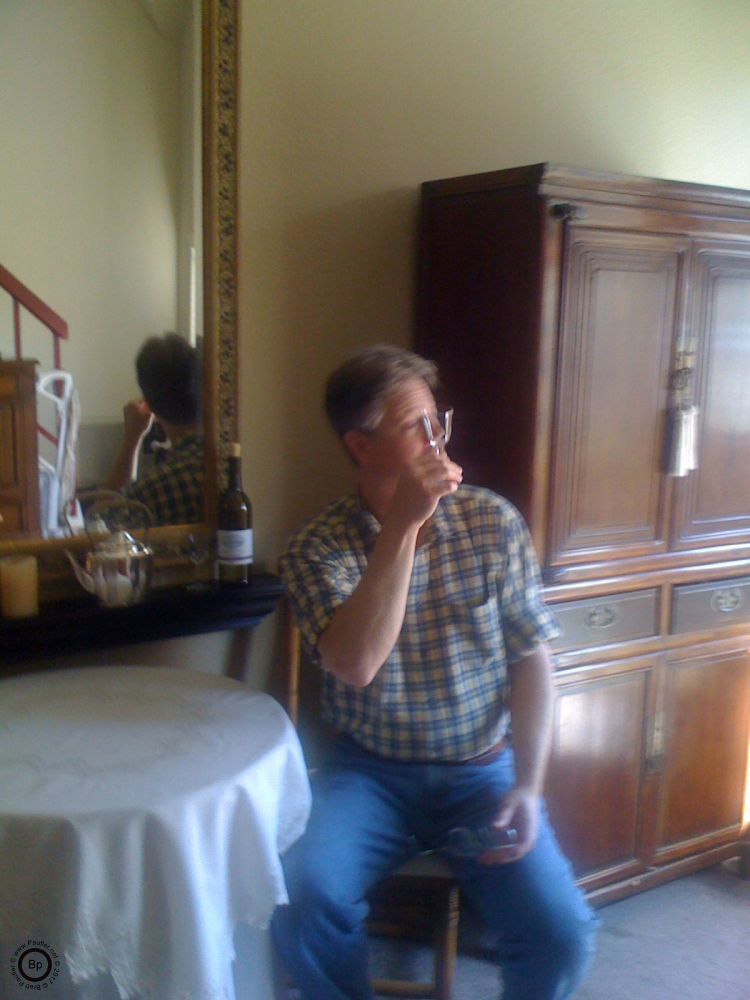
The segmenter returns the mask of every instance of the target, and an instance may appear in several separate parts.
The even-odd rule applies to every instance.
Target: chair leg
[[[434,953],[432,982],[417,982],[393,979],[387,980],[373,980],[371,984],[374,992],[380,996],[432,1000],[452,1000],[452,991],[457,951],[457,940],[459,916],[459,889],[457,884],[451,882],[436,889],[434,900],[436,914],[433,933],[433,943]]]
[[[440,909],[440,915],[435,927],[435,1000],[451,1000],[457,950],[457,939],[459,915],[459,889],[455,883],[450,883],[444,889],[444,899]]]

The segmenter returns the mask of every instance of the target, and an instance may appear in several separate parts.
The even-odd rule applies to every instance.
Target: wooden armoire
[[[542,567],[546,598],[556,612],[563,632],[556,642],[556,725],[546,793],[554,825],[584,887],[594,899],[610,900],[746,851],[750,719],[750,192],[578,170],[543,164],[424,183],[422,190],[419,252],[417,350],[439,363],[444,401],[456,406],[451,455],[464,466],[465,481],[490,487],[516,503],[528,522]],[[693,432],[693,460],[675,464],[676,436]]]

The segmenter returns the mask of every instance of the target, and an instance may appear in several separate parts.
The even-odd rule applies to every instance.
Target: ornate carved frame
[[[226,446],[237,437],[237,183],[237,120],[239,43],[238,0],[203,0],[204,86],[203,100],[204,172],[204,205],[213,207],[213,214],[204,222],[206,329],[212,331],[211,348],[206,359],[207,464],[217,474],[207,477],[206,501],[209,524],[215,525],[216,496],[222,480]]]

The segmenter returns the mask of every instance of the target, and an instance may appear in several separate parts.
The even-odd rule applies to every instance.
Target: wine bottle
[[[253,551],[252,507],[247,495],[243,492],[241,478],[241,451],[239,443],[233,443],[229,445],[227,464],[227,487],[220,493],[218,505],[217,556],[217,568],[219,583],[231,585],[248,583],[252,572]]]

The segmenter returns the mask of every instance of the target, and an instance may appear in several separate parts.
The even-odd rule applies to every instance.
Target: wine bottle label
[[[253,563],[253,529],[233,530],[221,530],[217,530],[217,555],[220,562],[236,564]]]

